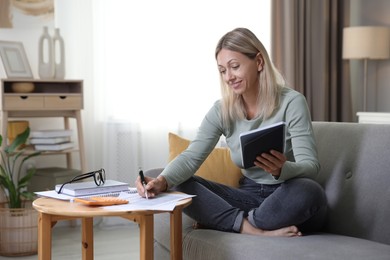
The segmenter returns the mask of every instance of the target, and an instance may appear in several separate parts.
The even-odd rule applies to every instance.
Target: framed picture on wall
[[[26,55],[22,42],[0,41],[0,54],[2,62],[6,72],[7,78],[34,78]]]

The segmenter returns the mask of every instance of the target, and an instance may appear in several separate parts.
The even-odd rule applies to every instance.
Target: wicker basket
[[[25,208],[13,209],[8,208],[6,203],[4,201],[0,207],[0,255],[5,256],[24,256],[37,254],[38,244],[38,233],[37,229],[38,219],[38,212],[30,206],[26,206]]]
[[[3,188],[3,187],[0,186],[0,208],[1,208],[5,207],[7,200],[6,194]]]

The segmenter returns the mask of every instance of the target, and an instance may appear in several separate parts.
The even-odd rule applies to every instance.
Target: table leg
[[[170,214],[170,246],[171,260],[181,260],[182,258],[182,210],[180,207],[176,207]]]
[[[153,214],[149,215],[142,215],[138,216],[136,221],[139,225],[140,231],[140,259],[143,260],[153,260],[154,256],[154,219]]]
[[[81,223],[82,221],[82,259],[85,260],[93,260],[94,256],[93,246],[93,218],[82,218]]]
[[[49,214],[45,214],[40,212],[39,214],[38,221],[38,259],[41,260],[50,260],[51,258],[52,234],[52,228],[51,217]]]

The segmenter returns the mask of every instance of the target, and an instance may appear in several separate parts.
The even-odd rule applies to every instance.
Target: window
[[[238,2],[233,0],[193,1],[167,0],[169,1],[153,0],[134,1],[118,0],[106,1],[105,0],[92,1],[95,10],[94,25],[94,49],[95,78],[97,111],[101,110],[101,119],[107,119],[136,122],[146,125],[167,125],[179,122],[183,124],[197,126],[210,107],[220,96],[218,72],[214,56],[214,49],[217,42],[224,33],[237,27],[246,27],[255,32],[269,50],[270,36],[270,0],[246,0]]]

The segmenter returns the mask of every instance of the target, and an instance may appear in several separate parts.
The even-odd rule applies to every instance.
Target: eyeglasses
[[[69,184],[78,181],[88,178],[93,177],[94,181],[97,186],[99,186],[105,183],[106,178],[105,173],[105,171],[102,167],[100,170],[94,171],[91,172],[78,175],[71,179],[70,181],[63,183],[57,193],[60,194],[62,191],[63,187],[67,184]]]

